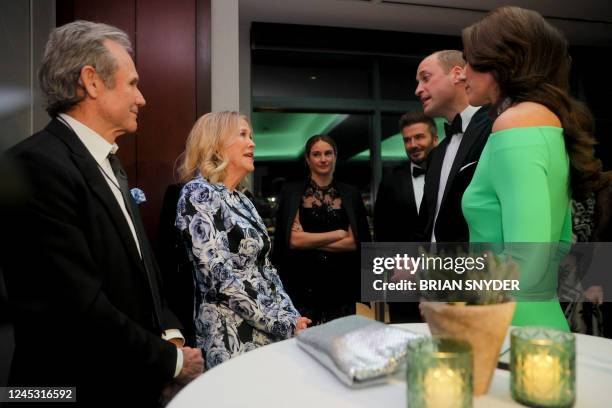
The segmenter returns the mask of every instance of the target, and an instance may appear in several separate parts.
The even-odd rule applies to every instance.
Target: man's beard
[[[421,159],[417,161],[412,158],[410,153],[408,153],[408,156],[411,162],[414,164],[423,168],[425,168],[427,163],[428,153],[426,150],[419,150],[415,153],[425,153]]]

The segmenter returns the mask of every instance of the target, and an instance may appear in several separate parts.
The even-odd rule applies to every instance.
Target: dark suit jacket
[[[196,347],[194,317],[194,308],[196,303],[193,264],[189,257],[188,250],[180,231],[175,225],[177,214],[177,206],[183,184],[171,184],[167,188],[163,198],[158,231],[157,248],[157,258],[164,284],[163,293],[168,305],[179,320],[183,328],[182,332],[187,346]]]
[[[414,195],[413,182],[411,171],[411,163],[407,162],[396,168],[387,176],[383,177],[378,190],[374,214],[374,229],[376,242],[418,242],[422,240],[423,235]]]
[[[464,191],[470,183],[482,151],[491,132],[492,123],[488,115],[489,107],[485,105],[473,115],[464,134],[448,178],[435,227],[436,242],[469,242],[469,230],[462,211],[461,202]],[[435,214],[441,171],[445,153],[450,140],[449,135],[432,151],[425,182],[424,197],[420,215],[425,228],[425,238],[427,242],[431,237]]]
[[[286,183],[279,194],[276,220],[272,260],[274,265],[278,268],[283,284],[287,287],[287,291],[291,296],[293,279],[290,272],[291,266],[291,255],[292,251],[289,246],[290,233],[291,227],[299,208],[306,185],[304,181]],[[346,211],[356,242],[359,255],[360,243],[372,241],[368,225],[366,211],[359,191],[354,187],[344,183],[336,182],[342,201],[342,206]],[[360,259],[357,254],[356,260]]]
[[[417,210],[414,193],[410,162],[407,162],[395,168],[388,175],[384,175],[378,190],[374,214],[374,222],[375,240],[379,242],[415,242],[428,241],[424,238],[422,221]],[[391,323],[421,322],[418,303],[402,302],[388,302],[390,319]],[[424,200],[421,201],[421,209],[423,206]]]
[[[11,236],[5,278],[15,330],[16,347],[9,380],[12,385],[77,386],[77,401],[84,405],[116,405],[119,400],[134,406],[152,406],[156,401],[163,384],[172,380],[176,364],[176,347],[160,338],[162,329],[181,327],[163,301],[159,326],[154,316],[152,290],[127,221],[94,159],[76,135],[56,118],[43,130],[15,146],[9,153],[22,170],[30,185],[30,193],[26,203],[3,232]],[[152,275],[157,287],[162,286],[156,264]]]

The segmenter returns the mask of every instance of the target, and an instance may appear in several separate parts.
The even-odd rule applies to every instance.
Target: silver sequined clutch
[[[359,316],[353,315],[333,320],[324,324],[307,329],[299,333],[297,337],[298,345],[331,371],[343,382],[349,386],[355,388],[383,382],[404,362],[406,354],[406,345],[413,340],[424,336],[387,325],[380,322]]]

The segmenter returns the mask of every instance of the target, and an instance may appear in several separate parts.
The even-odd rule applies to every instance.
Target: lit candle
[[[471,347],[467,342],[452,338],[435,336],[409,343],[407,353],[407,375],[408,407],[413,408],[466,408],[472,406],[472,394],[473,388],[472,375],[473,359]]]
[[[511,335],[511,391],[514,399],[527,405],[545,407],[564,407],[573,405],[575,398],[575,340],[572,334],[549,329],[531,328],[514,329]]]
[[[561,370],[558,357],[549,355],[545,350],[541,350],[536,353],[526,355],[522,364],[524,380],[524,389],[526,394],[539,401],[545,402],[549,400],[554,403],[555,396],[559,394]]]
[[[424,397],[426,408],[462,408],[464,388],[463,386],[464,380],[456,371],[445,364],[442,364],[437,367],[429,369],[426,374],[424,380],[424,389],[425,393]]]

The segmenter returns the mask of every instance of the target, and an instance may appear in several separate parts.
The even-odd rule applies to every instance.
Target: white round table
[[[295,338],[263,347],[232,359],[206,372],[183,389],[169,404],[168,408],[219,407],[296,407],[312,408],[335,407],[382,407],[407,407],[405,373],[398,373],[385,384],[361,389],[348,388],[330,372],[299,347]],[[612,340],[586,335],[577,335],[577,396],[576,407],[612,407]],[[510,371],[497,369],[488,394],[474,398],[474,407],[507,407],[520,405],[512,400],[510,394]],[[402,328],[418,333],[430,334],[427,325],[420,323],[397,325]],[[503,350],[508,349],[508,339],[506,339]]]

